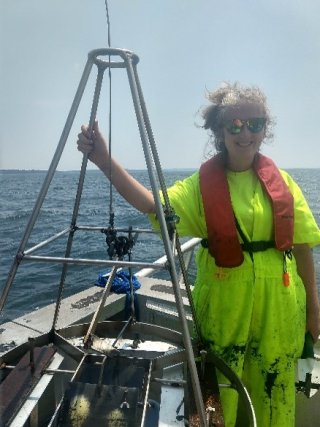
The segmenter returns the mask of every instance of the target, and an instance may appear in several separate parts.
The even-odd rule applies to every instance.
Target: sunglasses
[[[234,135],[239,134],[244,126],[246,125],[247,128],[250,132],[255,134],[260,132],[264,129],[266,122],[266,118],[261,117],[259,118],[252,118],[244,120],[240,119],[234,119],[225,121],[224,124],[225,129],[231,134]]]

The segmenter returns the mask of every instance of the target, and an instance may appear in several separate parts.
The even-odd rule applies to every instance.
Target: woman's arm
[[[293,253],[296,260],[298,273],[304,284],[306,292],[307,316],[307,330],[312,334],[314,341],[317,341],[320,333],[319,301],[316,280],[314,264],[312,252],[308,244],[298,244],[294,246]]]
[[[155,205],[153,195],[149,190],[136,180],[117,162],[112,158],[110,163],[110,158],[106,142],[98,127],[98,123],[95,122],[91,138],[88,130],[88,126],[82,126],[81,131],[78,135],[78,139],[77,143],[79,151],[88,154],[88,158],[103,172],[108,179],[112,178],[112,183],[120,194],[133,206],[144,213],[155,213]]]

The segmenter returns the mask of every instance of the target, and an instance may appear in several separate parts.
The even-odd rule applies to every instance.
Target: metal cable
[[[111,66],[108,67],[109,89],[109,112],[108,123],[109,127],[108,140],[109,162],[109,174],[110,172],[109,181],[109,226],[112,230],[114,227],[114,221],[115,215],[113,207],[113,195],[112,172],[112,83]],[[133,275],[132,268],[129,268],[130,280],[131,309],[131,317],[135,320],[136,319],[135,314],[134,299],[132,277]],[[105,0],[105,6],[107,23],[108,43],[108,47],[111,48],[111,30],[109,10],[108,4],[108,0]],[[129,261],[133,260],[132,259],[131,248],[129,251]],[[129,236],[129,240],[132,233],[132,227],[130,227]],[[111,58],[109,54],[109,64],[111,63]]]
[[[112,83],[111,68],[109,65],[108,69],[109,89],[109,104],[108,127],[109,128],[108,135],[108,140],[109,162],[109,172],[110,174],[109,181],[109,225],[112,230],[114,227],[114,219],[113,200],[113,196],[112,173]],[[105,5],[107,24],[107,40],[109,49],[111,46],[111,29],[108,2],[109,1],[105,0]],[[110,54],[108,57],[110,65],[111,59]]]

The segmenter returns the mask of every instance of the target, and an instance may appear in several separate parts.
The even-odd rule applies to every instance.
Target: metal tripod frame
[[[79,106],[91,72],[93,65],[97,66],[98,72],[89,123],[89,132],[93,130],[104,73],[106,69],[117,68],[122,68],[126,69],[146,163],[152,190],[165,251],[167,257],[176,304],[181,326],[187,362],[190,373],[196,406],[202,427],[207,425],[205,410],[189,331],[174,259],[174,249],[170,239],[159,193],[159,181],[163,191],[167,205],[166,190],[163,186],[163,177],[151,128],[137,72],[136,66],[139,61],[138,56],[128,50],[109,48],[103,48],[89,52],[87,61],[56,150],[46,176],[10,270],[7,280],[0,299],[0,312],[3,308],[21,260],[53,262],[59,262],[63,264],[52,330],[55,329],[62,297],[62,293],[69,264],[93,264],[92,260],[70,258],[74,234],[77,228],[76,223],[79,210],[88,158],[87,154],[83,156],[76,196],[70,227],[41,243],[26,251],[27,244],[61,157]],[[46,257],[29,255],[35,250],[66,234],[68,234],[65,257]],[[95,260],[98,265],[115,265],[119,267],[127,266],[154,267],[152,263],[130,263],[122,261],[115,262],[111,261]],[[111,61],[111,57],[119,58],[115,61]],[[101,58],[107,56],[107,60]]]

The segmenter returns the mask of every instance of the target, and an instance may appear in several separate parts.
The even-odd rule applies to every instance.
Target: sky
[[[266,94],[272,116],[276,118],[275,136],[272,144],[263,147],[263,152],[274,159],[278,166],[284,168],[320,168],[320,136],[317,131],[320,109],[320,2],[305,0],[109,0],[111,47],[129,49],[139,56],[138,72],[161,162],[163,168],[198,168],[204,158],[204,150],[209,138],[207,132],[201,128],[201,108],[207,105],[206,93],[226,81],[259,86]],[[47,169],[52,159],[79,83],[89,52],[94,49],[108,47],[107,19],[104,0],[0,0],[0,169]],[[145,164],[128,84],[124,69],[112,70],[112,153],[127,169],[144,169]],[[95,68],[87,86],[58,167],[61,170],[78,170],[81,165],[81,155],[75,147],[80,125],[89,121],[95,78]],[[106,74],[97,116],[104,134],[109,134],[108,79]]]

